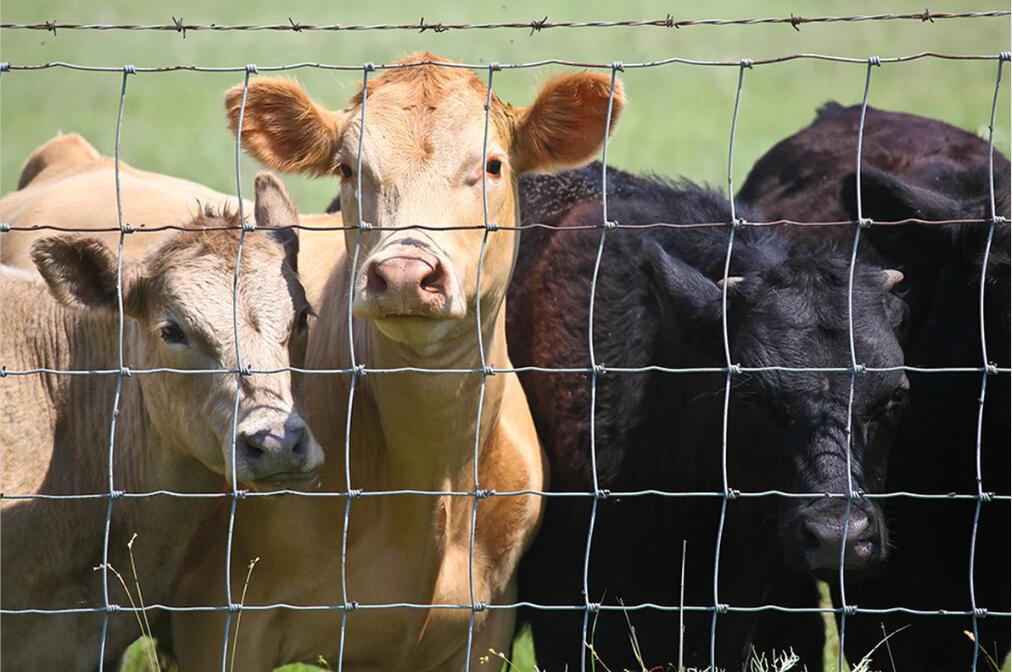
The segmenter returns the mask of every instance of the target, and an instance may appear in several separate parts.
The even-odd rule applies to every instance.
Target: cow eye
[[[345,178],[351,178],[354,173],[351,167],[347,163],[342,163],[339,167],[340,171]]]
[[[182,345],[188,343],[184,333],[177,323],[172,321],[167,321],[160,326],[159,330],[160,336],[165,343]]]
[[[493,176],[499,176],[501,173],[502,164],[501,160],[497,159],[489,159],[486,164],[486,169],[487,173]]]
[[[310,315],[315,315],[312,307],[307,305],[299,314],[296,323],[295,328],[296,334],[302,334],[306,332],[308,328],[308,320]]]

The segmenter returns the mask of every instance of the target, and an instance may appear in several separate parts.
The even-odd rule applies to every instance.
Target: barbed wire
[[[304,23],[289,17],[287,23],[263,24],[237,24],[187,23],[181,18],[171,17],[171,23],[141,24],[118,23],[114,24],[62,22],[55,20],[31,23],[0,23],[0,29],[11,30],[43,31],[58,35],[59,30],[78,31],[154,31],[179,33],[185,39],[187,32],[209,31],[214,32],[248,32],[265,31],[294,33],[313,32],[410,31],[441,33],[452,31],[511,29],[527,30],[531,36],[543,30],[562,29],[637,27],[650,27],[674,29],[698,26],[723,26],[788,25],[799,32],[802,25],[842,23],[897,21],[917,21],[923,23],[933,23],[937,20],[995,18],[1011,16],[1009,10],[993,10],[970,12],[932,12],[926,8],[923,12],[803,17],[792,13],[786,17],[766,17],[727,19],[708,18],[700,19],[677,19],[670,13],[663,18],[651,19],[585,21],[550,21],[547,15],[540,19],[515,22],[453,23],[428,21],[423,17],[415,23],[361,24],[330,23],[326,24]]]

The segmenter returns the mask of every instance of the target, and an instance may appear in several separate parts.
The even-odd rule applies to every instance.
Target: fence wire
[[[509,29],[529,30],[531,36],[542,30],[568,28],[660,27],[677,29],[694,26],[713,26],[783,24],[800,31],[800,26],[808,24],[833,23],[877,22],[902,20],[932,23],[936,20],[955,19],[1000,18],[1012,14],[1006,10],[970,12],[933,12],[926,10],[914,13],[888,13],[865,15],[826,16],[804,17],[792,13],[787,17],[766,17],[731,19],[677,19],[670,13],[663,18],[604,21],[550,21],[548,16],[526,22],[450,23],[426,21],[423,16],[417,23],[383,24],[322,24],[302,23],[289,17],[287,23],[271,24],[211,24],[187,23],[181,18],[172,17],[172,23],[152,24],[83,24],[51,20],[33,23],[0,23],[0,29],[44,31],[57,35],[59,30],[83,31],[167,31],[180,33],[185,40],[187,31],[231,32],[236,31],[311,32],[316,31],[330,32],[395,31],[441,32],[470,30]]]
[[[99,669],[104,671],[109,616],[118,612],[226,612],[220,669],[226,670],[232,616],[248,610],[341,611],[337,670],[343,670],[347,620],[357,610],[408,609],[469,609],[466,670],[470,670],[476,615],[482,611],[522,608],[583,612],[582,640],[574,643],[585,671],[590,616],[599,612],[653,610],[684,613],[710,613],[710,666],[715,666],[719,616],[729,613],[837,614],[841,645],[837,665],[843,671],[847,618],[857,614],[894,614],[971,617],[975,639],[981,618],[1009,618],[1012,613],[978,607],[974,574],[979,517],[984,504],[1012,501],[1011,495],[984,491],[981,466],[981,435],[987,386],[991,377],[1012,373],[990,361],[984,336],[986,270],[996,227],[1008,224],[997,212],[994,188],[994,124],[1004,69],[1010,53],[973,55],[926,53],[905,56],[860,59],[818,54],[794,54],[761,60],[705,61],[676,58],[640,63],[589,64],[553,59],[526,63],[485,65],[427,62],[351,66],[304,63],[277,66],[211,67],[176,65],[144,68],[95,66],[57,62],[19,65],[0,62],[0,72],[11,74],[55,68],[121,74],[121,85],[116,123],[114,163],[118,228],[107,229],[0,225],[0,232],[39,230],[87,232],[119,231],[117,260],[118,368],[102,370],[10,369],[0,363],[0,377],[40,375],[112,375],[117,377],[109,430],[107,492],[59,494],[0,493],[0,500],[75,500],[106,499],[102,575],[103,606],[48,609],[0,609],[4,616],[35,614],[57,615],[103,613]],[[557,65],[610,70],[608,113],[601,155],[601,224],[594,226],[560,227],[539,223],[509,226],[490,220],[486,175],[482,171],[482,225],[381,227],[363,220],[361,172],[370,74],[378,70],[417,67],[423,65],[487,71],[483,156],[487,155],[494,72]],[[667,227],[673,228],[726,227],[728,234],[721,295],[724,366],[673,368],[659,366],[607,367],[595,357],[594,310],[601,261],[609,232],[634,226],[609,219],[607,186],[609,133],[618,72],[674,64],[738,68],[728,148],[727,181],[731,221],[696,224],[657,222],[636,228]],[[236,368],[193,370],[167,368],[131,369],[125,363],[122,269],[125,235],[188,228],[172,226],[137,229],[124,221],[120,185],[120,150],[127,86],[131,74],[178,71],[244,73],[235,145],[235,176],[241,226],[233,276],[232,313]],[[238,325],[239,272],[246,234],[256,227],[244,218],[240,164],[242,130],[251,76],[304,68],[361,72],[362,88],[355,185],[357,224],[332,227],[287,226],[278,228],[355,231],[350,267],[347,320],[350,367],[333,369],[282,368],[258,371],[242,363]],[[589,367],[550,368],[530,366],[497,369],[486,361],[480,300],[476,300],[475,325],[480,367],[471,369],[370,368],[356,360],[352,308],[363,233],[372,230],[426,229],[430,230],[485,229],[477,263],[476,296],[480,297],[484,257],[489,238],[499,230],[522,230],[536,227],[565,230],[600,229],[590,288],[588,327]],[[996,62],[997,70],[989,120],[989,219],[875,221],[864,217],[860,190],[862,141],[873,71],[879,66],[925,59]],[[754,67],[800,59],[861,64],[866,70],[855,156],[857,175],[856,220],[808,223],[785,219],[750,223],[736,216],[732,162],[746,72]],[[855,349],[853,293],[862,230],[872,226],[894,226],[908,223],[943,225],[972,223],[989,226],[980,279],[981,366],[977,367],[869,367],[859,362]],[[853,227],[848,280],[849,367],[745,367],[733,361],[727,322],[727,290],[735,233],[749,227],[803,225]],[[851,473],[851,418],[857,377],[886,371],[980,375],[976,437],[976,492],[940,494],[902,491],[867,493],[854,490]],[[598,382],[601,376],[649,372],[679,374],[708,372],[724,374],[720,491],[671,491],[648,489],[621,492],[602,489],[598,480],[596,424]],[[351,468],[351,422],[357,388],[363,376],[409,373],[480,376],[473,450],[473,488],[468,491],[397,490],[369,491],[353,488]],[[735,377],[762,371],[850,373],[847,437],[848,485],[846,492],[741,491],[729,481],[727,455],[730,391]],[[232,485],[228,492],[185,493],[166,490],[130,492],[116,490],[113,475],[116,425],[124,377],[155,374],[235,376],[236,388],[231,427]],[[858,499],[897,499],[975,501],[969,560],[970,610],[859,607],[847,601],[843,567],[851,505]],[[589,586],[590,561],[599,503],[610,497],[720,498],[720,516],[716,532],[711,605],[676,605],[650,602],[614,605],[591,602]],[[741,606],[721,602],[718,585],[727,503],[733,499],[764,498],[846,498],[847,504],[840,549],[838,607]],[[348,528],[353,499],[411,495],[470,498],[468,585],[469,603],[452,604],[390,603],[357,603],[347,585]],[[483,490],[479,481],[478,453],[487,378],[498,373],[589,373],[591,390],[589,451],[592,469],[591,491]],[[253,492],[240,488],[236,478],[236,437],[241,390],[245,376],[285,373],[350,376],[344,437],[345,491],[307,492],[292,490]],[[114,502],[119,498],[229,498],[224,604],[211,606],[144,605],[127,607],[110,602],[108,582],[110,532]],[[341,603],[309,605],[282,603],[247,605],[234,602],[231,587],[232,542],[239,501],[246,498],[284,496],[345,498],[341,539]],[[474,564],[478,506],[483,498],[529,496],[548,498],[589,498],[591,505],[582,564],[583,604],[483,603],[475,593]],[[675,21],[670,15],[663,21],[533,23],[513,24],[326,25],[220,26],[181,23],[142,26],[93,24],[0,24],[1,28],[35,30],[198,30],[334,30],[531,28],[662,25],[667,26],[791,23],[911,19],[924,20],[1010,15],[1007,11],[960,13],[925,13],[917,14],[834,17]],[[978,651],[975,646],[970,670],[977,670]]]

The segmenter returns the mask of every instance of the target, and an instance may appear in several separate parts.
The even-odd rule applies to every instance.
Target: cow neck
[[[368,375],[360,381],[365,392],[360,402],[371,405],[382,432],[383,441],[379,451],[363,441],[356,441],[351,455],[353,475],[358,464],[366,474],[373,473],[379,476],[378,488],[389,489],[406,488],[440,490],[472,490],[477,412],[483,377],[477,373],[438,374],[419,372]],[[362,324],[365,340],[360,360],[370,368],[400,368],[480,370],[483,365],[476,345],[477,333],[473,321],[465,319],[465,324],[430,353],[418,353],[401,344],[392,342],[370,324]],[[492,375],[486,379],[477,449],[479,458],[493,429],[502,403],[504,379]],[[504,318],[502,312],[493,312],[482,328],[486,364],[503,366],[505,355]],[[355,431],[357,437],[363,438],[369,427]]]

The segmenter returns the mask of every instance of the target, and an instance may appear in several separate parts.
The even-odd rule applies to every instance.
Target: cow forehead
[[[425,66],[396,71],[398,79],[370,83],[366,104],[365,136],[363,144],[363,158],[370,163],[382,163],[385,171],[396,171],[399,166],[417,167],[422,164],[437,170],[453,166],[453,159],[473,154],[479,156],[482,149],[486,119],[487,88],[471,72],[434,66]],[[488,120],[490,149],[502,149],[509,141],[512,110],[493,95]],[[353,106],[342,134],[342,153],[353,160],[357,154],[361,125],[361,94],[352,100]]]

